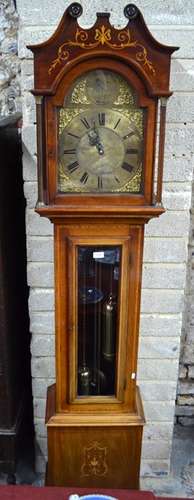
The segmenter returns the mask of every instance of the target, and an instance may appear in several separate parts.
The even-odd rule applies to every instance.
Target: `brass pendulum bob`
[[[108,361],[113,361],[115,354],[115,348],[116,326],[116,301],[115,296],[111,293],[110,293],[107,300],[104,305],[103,308],[103,329],[102,346],[102,350],[104,358]]]

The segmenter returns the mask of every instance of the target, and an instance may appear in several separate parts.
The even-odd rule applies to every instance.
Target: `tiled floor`
[[[186,428],[178,426],[175,429],[172,454],[172,462],[171,473],[168,477],[158,478],[145,478],[141,480],[141,489],[153,491],[157,496],[166,496],[187,497],[194,498],[194,427]],[[16,476],[16,482],[19,484],[31,484],[37,486],[44,486],[44,477],[40,474],[35,474],[32,467],[32,460],[29,452],[28,456],[23,456],[18,464]],[[5,484],[7,480],[6,475],[0,474],[0,484]]]

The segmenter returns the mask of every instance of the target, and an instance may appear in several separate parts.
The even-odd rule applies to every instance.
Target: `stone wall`
[[[167,133],[165,155],[164,190],[164,202],[167,212],[158,220],[152,220],[146,228],[142,300],[141,309],[141,327],[138,376],[142,392],[147,423],[145,427],[142,456],[142,476],[159,476],[167,474],[169,470],[179,359],[179,351],[186,270],[193,159],[192,154],[194,139],[193,121],[194,117],[193,97],[194,89],[193,81],[194,63],[194,4],[188,0],[164,0],[160,3],[156,0],[138,0],[137,5],[142,11],[152,32],[158,40],[166,44],[179,45],[180,49],[173,57],[171,84],[174,94],[169,103],[167,118]],[[27,200],[27,212],[26,217],[28,241],[28,281],[30,288],[30,297],[29,301],[32,337],[32,364],[34,411],[37,444],[42,453],[37,454],[37,469],[44,467],[44,458],[46,454],[46,431],[44,423],[46,392],[47,386],[54,381],[55,374],[54,351],[54,305],[53,282],[53,228],[48,220],[40,218],[34,211],[37,196],[35,114],[34,101],[28,90],[33,86],[32,76],[33,72],[32,55],[26,48],[26,44],[44,41],[53,32],[69,2],[62,0],[56,0],[54,8],[52,0],[16,0],[20,17],[19,52],[22,70],[22,94],[24,125],[23,134],[25,193]],[[84,13],[79,23],[84,27],[90,27],[95,21],[95,11],[112,11],[111,22],[120,27],[127,23],[123,16],[123,8],[127,1],[120,0],[115,4],[115,0],[82,0]]]
[[[194,205],[194,194],[193,192],[192,200],[191,221],[190,225],[189,248],[189,253],[187,271],[187,275],[185,299],[185,306],[183,326],[181,344],[179,378],[177,391],[176,412],[176,421],[183,426],[194,426],[194,219],[193,217],[194,213],[193,209]]]
[[[0,65],[0,115],[5,116],[21,109],[20,86],[20,61],[18,57],[18,15],[15,8],[15,4],[13,0],[1,0],[0,5],[0,52],[1,56]]]

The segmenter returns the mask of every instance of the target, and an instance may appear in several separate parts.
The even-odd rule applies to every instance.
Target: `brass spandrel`
[[[59,168],[59,173],[58,184],[58,188],[59,192],[65,192],[63,191],[74,192],[81,192],[81,188],[78,187],[74,185],[71,181],[71,180],[64,172],[63,166],[60,163]]]
[[[86,84],[87,80],[82,78],[80,82],[76,85],[71,95],[70,102],[72,104],[83,104],[87,105],[91,104],[91,102],[88,97],[86,93]]]
[[[71,106],[77,104],[84,105],[88,105],[95,104],[99,105],[108,100],[109,104],[121,107],[121,106],[126,107],[126,106],[135,107],[136,101],[135,96],[132,90],[129,86],[127,82],[118,74],[114,73],[112,77],[112,72],[104,71],[100,70],[96,70],[79,78],[73,89],[68,93],[65,99],[64,106]],[[97,92],[96,91],[96,95],[94,89],[95,83],[95,78],[98,82],[100,91],[101,91],[100,100]],[[103,78],[104,73],[106,76]]]
[[[141,191],[141,187],[142,169],[142,165],[141,165],[138,172],[137,173],[131,180],[127,182],[125,186],[124,186],[119,190],[115,191],[115,192],[138,193]]]
[[[78,115],[84,111],[84,109],[79,107],[75,108],[61,108],[59,111],[59,118],[58,120],[59,136],[63,130],[68,126],[74,117],[78,116]]]
[[[127,118],[128,118],[130,122],[134,124],[137,130],[141,137],[142,137],[143,133],[144,119],[143,111],[140,109],[130,110],[130,109],[126,107],[124,108],[120,108],[120,107],[116,109]]]
[[[113,104],[116,106],[119,105],[117,106],[129,107],[127,106],[134,107],[135,105],[135,100],[134,95],[132,91],[129,87],[128,83],[124,81],[121,81],[121,79],[118,75],[119,83],[119,92],[116,99]]]

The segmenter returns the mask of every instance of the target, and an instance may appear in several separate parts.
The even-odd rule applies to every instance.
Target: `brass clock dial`
[[[133,98],[131,94],[131,102],[121,103],[121,96],[129,101],[129,90],[128,85],[120,76],[108,71],[101,70],[88,73],[78,84],[81,89],[79,96],[75,87],[64,111],[61,115],[63,119],[60,124],[58,156],[59,160],[59,191],[66,192],[70,191],[98,193],[107,192],[134,192],[140,192],[141,186],[143,142],[142,110],[133,109],[132,102]],[[82,101],[82,106],[75,104],[74,99]],[[125,84],[125,94],[120,91]],[[83,92],[82,100],[80,96]],[[121,95],[119,100],[119,92]]]

